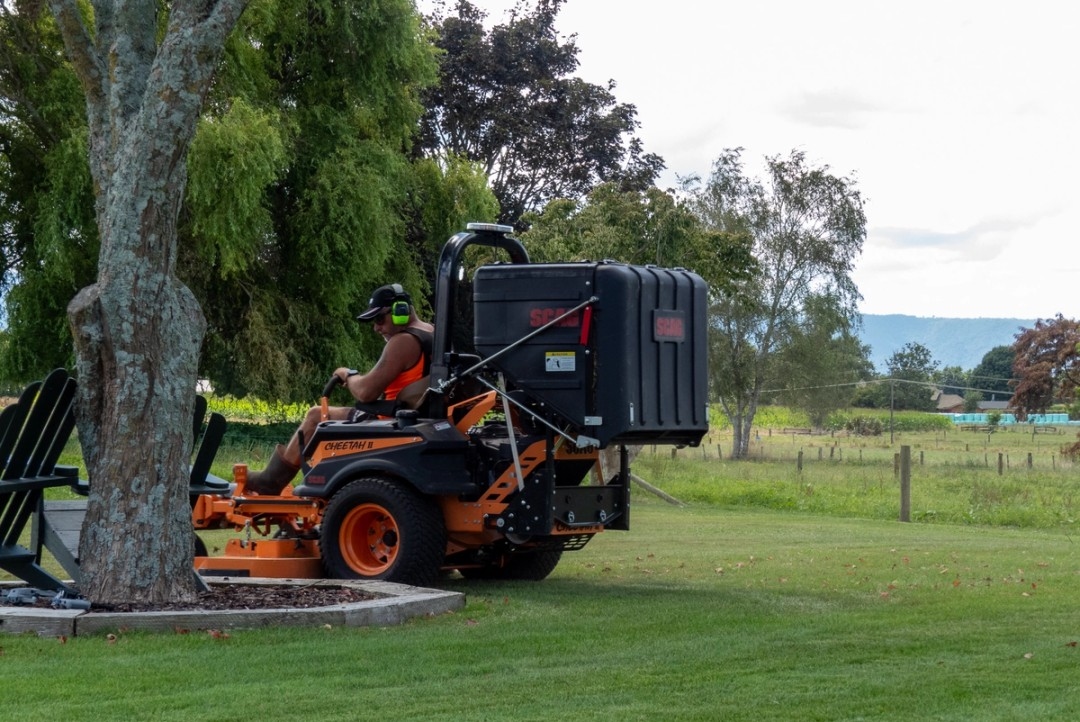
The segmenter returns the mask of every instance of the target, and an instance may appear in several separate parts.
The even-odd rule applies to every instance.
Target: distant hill
[[[888,315],[863,315],[863,329],[858,333],[863,343],[871,347],[870,357],[877,372],[885,372],[887,359],[909,342],[917,342],[929,349],[939,368],[956,365],[967,372],[978,366],[985,354],[996,346],[1011,345],[1020,329],[1033,327],[1035,320],[995,318],[930,318],[892,314]]]

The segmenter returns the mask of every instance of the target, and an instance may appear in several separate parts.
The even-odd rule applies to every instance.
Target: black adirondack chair
[[[69,585],[44,569],[40,563],[40,551],[22,546],[20,540],[30,520],[40,513],[45,489],[78,483],[78,470],[73,467],[57,467],[57,461],[74,427],[73,405],[75,392],[75,383],[64,369],[56,369],[42,381],[31,383],[22,393],[17,403],[0,411],[0,568],[36,587],[58,591],[75,592]]]
[[[44,500],[44,489],[67,485],[84,497],[89,491],[88,481],[78,478],[78,468],[57,466],[56,462],[75,425],[73,409],[75,382],[64,369],[57,369],[43,381],[30,384],[16,403],[0,412],[0,552],[0,568],[40,589],[74,593],[73,585],[61,580],[41,566],[43,550],[48,550],[77,586],[80,576],[78,550],[80,533],[86,510],[86,500]],[[212,413],[206,418],[207,404],[205,397],[196,396],[192,438],[197,440],[189,478],[192,503],[199,494],[229,492],[230,482],[210,474],[210,469],[225,432],[226,420],[221,414]],[[24,546],[19,543],[29,522],[31,526],[30,545]]]

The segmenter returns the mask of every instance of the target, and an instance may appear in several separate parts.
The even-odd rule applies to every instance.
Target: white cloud
[[[794,123],[829,128],[836,128],[853,130],[865,127],[868,121],[868,115],[878,111],[877,106],[852,91],[832,90],[826,91],[806,92],[778,104],[778,109],[780,113]]]
[[[867,313],[1034,318],[1057,314],[1080,319],[1080,294],[1075,294],[1080,218],[1080,146],[1076,129],[1080,98],[1075,89],[1080,60],[1080,20],[1067,3],[1038,1],[1022,4],[1000,0],[910,0],[904,3],[827,0],[812,2],[703,3],[696,0],[602,2],[567,0],[557,20],[561,33],[577,33],[581,76],[597,84],[614,78],[618,100],[637,105],[645,148],[664,157],[668,166],[661,185],[674,185],[675,176],[707,175],[715,158],[727,147],[743,147],[747,169],[753,173],[764,156],[785,155],[795,148],[839,175],[855,177],[867,203],[868,237],[855,273]],[[516,0],[473,0],[498,19]]]

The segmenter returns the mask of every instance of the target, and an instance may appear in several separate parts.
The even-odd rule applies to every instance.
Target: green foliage
[[[831,412],[821,427],[829,432],[850,431],[854,433],[865,433],[864,429],[872,433],[882,433],[891,427],[896,431],[917,433],[954,430],[954,424],[948,416],[934,413],[903,411],[890,414],[889,410],[863,410],[844,409]],[[812,425],[809,415],[804,410],[780,405],[759,406],[755,415],[755,429],[809,429]],[[719,405],[713,405],[710,409],[710,430],[714,432],[733,428],[730,420]]]
[[[823,428],[829,414],[848,405],[855,383],[872,378],[873,372],[869,357],[869,348],[859,341],[851,320],[837,305],[837,298],[827,295],[812,295],[806,298],[805,313],[788,329],[788,343],[776,353],[776,361],[770,371],[779,390],[778,399],[806,410],[814,427]]]
[[[761,428],[809,428],[811,424],[809,416],[804,410],[782,406],[770,405],[759,407],[755,416],[755,425]]]
[[[958,366],[951,366],[935,371],[932,375],[932,380],[943,393],[963,396],[966,389],[971,385],[969,374]]]
[[[466,158],[478,164],[489,177],[500,206],[499,222],[521,225],[522,216],[560,198],[580,198],[601,182],[614,182],[623,190],[643,191],[651,185],[664,164],[658,156],[644,153],[639,140],[632,135],[638,126],[635,106],[616,102],[613,80],[601,87],[571,76],[578,66],[577,51],[573,36],[561,39],[553,25],[564,0],[521,2],[505,22],[485,28],[485,14],[470,2],[460,0],[453,5],[454,15],[437,14],[429,19],[441,54],[439,83],[427,90],[419,143],[422,153],[441,162],[452,157]]]
[[[881,432],[888,431],[891,427],[894,431],[909,432],[922,432],[947,431],[955,428],[950,418],[941,414],[910,411],[900,411],[892,413],[887,409],[870,411],[864,410],[857,412],[846,410],[831,413],[826,425],[829,430],[849,430],[854,431],[860,428],[880,428]]]
[[[765,405],[758,407],[755,417],[755,426],[762,429],[801,428],[810,428],[810,417],[802,410],[780,405]],[[722,430],[732,428],[732,423],[721,405],[714,404],[710,406],[710,430]]]
[[[418,251],[423,268],[435,268],[444,241],[464,229],[467,222],[474,221],[490,222],[498,218],[498,202],[487,187],[487,178],[480,167],[464,158],[451,155],[442,164],[431,159],[420,159],[414,162],[414,182],[409,194],[412,206],[422,228],[426,229],[427,244],[420,247]]]
[[[437,79],[436,53],[410,0],[330,3],[322,0],[253,0],[229,40],[188,155],[187,199],[179,220],[178,274],[195,293],[209,324],[199,369],[222,393],[308,401],[335,366],[373,364],[383,343],[352,320],[374,287],[391,281],[404,284],[424,311],[435,259],[444,240],[470,220],[493,220],[498,207],[477,166],[457,160],[412,160],[412,137],[422,113],[421,91]],[[0,374],[15,379],[37,378],[55,366],[72,366],[72,346],[65,308],[76,292],[96,279],[98,244],[93,195],[87,161],[86,106],[46,5],[31,5],[14,14],[1,13],[0,122],[0,283],[18,282],[4,297],[10,341],[0,359]]]
[[[709,409],[709,429],[716,431],[731,429],[731,424],[730,420],[718,404],[710,404]]]
[[[1013,365],[1015,358],[1015,352],[1011,346],[999,346],[992,349],[985,354],[978,366],[973,369],[969,376],[970,385],[986,394],[998,394],[1005,398],[1011,397],[1012,389],[1009,382],[1013,377]]]
[[[97,236],[92,189],[87,161],[86,107],[79,84],[70,72],[56,27],[45,4],[20,4],[16,12],[0,11],[0,229],[0,284],[10,341],[0,352],[0,375],[19,382],[41,377],[54,367],[72,365],[72,348],[64,309],[78,289],[94,277],[97,258]]]
[[[896,409],[905,409],[929,411],[934,408],[931,385],[937,366],[929,349],[916,342],[909,342],[891,356],[887,362],[889,383],[881,385],[880,393],[884,393],[887,388],[890,395],[890,402],[878,406],[890,406]]]
[[[207,397],[208,411],[220,413],[229,421],[229,434],[233,436],[235,422],[245,422],[266,425],[282,424],[299,425],[311,404],[269,402],[249,396],[241,399],[228,395],[212,395]]]
[[[712,288],[726,288],[749,275],[753,262],[746,245],[707,231],[695,215],[672,195],[654,187],[645,191],[623,190],[613,184],[603,184],[592,191],[580,202],[562,199],[553,201],[540,214],[526,214],[525,220],[530,229],[520,235],[534,260],[553,262],[562,261],[615,259],[621,262],[687,268],[700,274]]]
[[[418,263],[428,236],[410,202],[414,189],[440,180],[426,167],[416,168],[405,153],[421,110],[419,90],[435,78],[435,60],[408,0],[332,3],[303,0],[265,0],[250,7],[233,36],[192,155],[188,224],[183,228],[195,253],[181,254],[182,273],[201,301],[210,326],[200,370],[222,392],[298,401],[309,400],[335,366],[370,366],[382,348],[380,340],[352,321],[374,287],[394,280],[407,287],[422,306],[429,284]],[[236,178],[228,202],[216,202],[224,178]]]
[[[285,165],[285,141],[272,113],[258,110],[243,99],[237,99],[220,118],[205,117],[201,122],[189,153],[188,166],[190,179],[187,189],[187,205],[192,217],[191,229],[196,243],[195,252],[201,263],[217,268],[220,282],[224,282],[241,273],[258,258],[260,248],[272,231],[272,217],[264,190],[277,180]],[[222,194],[223,187],[231,191]]]
[[[866,234],[863,201],[854,180],[832,175],[827,167],[812,167],[801,151],[793,151],[788,158],[768,157],[765,182],[745,176],[739,149],[728,149],[715,161],[712,174],[700,189],[692,181],[686,185],[693,209],[709,230],[747,243],[755,261],[751,276],[727,289],[713,288],[713,305],[710,309],[710,388],[723,405],[734,426],[733,455],[745,457],[757,404],[767,383],[791,375],[779,373],[781,352],[790,351],[789,369],[798,367],[813,345],[829,338],[829,361],[821,361],[843,379],[860,373],[858,356],[866,354],[857,342],[845,341],[857,314],[858,293],[850,275]],[[819,419],[839,400],[817,394],[801,398]],[[803,383],[793,383],[791,388],[807,386]]]
[[[844,422],[843,428],[850,433],[860,436],[877,436],[881,435],[885,427],[881,419],[860,415],[851,417]]]

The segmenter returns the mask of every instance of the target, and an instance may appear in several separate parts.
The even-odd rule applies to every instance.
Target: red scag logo
[[[570,310],[566,308],[541,308],[532,308],[529,313],[529,326],[533,328],[538,328],[547,324]],[[580,324],[580,314],[574,313],[555,324],[559,327],[572,327],[577,328]]]
[[[685,321],[682,313],[675,311],[655,311],[653,329],[655,342],[682,342],[685,338]]]

